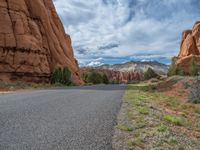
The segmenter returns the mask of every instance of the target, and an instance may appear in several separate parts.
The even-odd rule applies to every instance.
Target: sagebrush
[[[62,68],[64,69],[59,68],[55,69],[51,75],[50,81],[51,79],[51,84],[59,84],[68,85],[72,85],[71,76],[71,71],[66,67]]]
[[[85,83],[90,84],[99,84],[103,83],[105,84],[109,84],[109,80],[106,74],[101,74],[97,72],[96,73],[93,69],[92,71],[89,71],[82,74],[82,79],[83,79]]]
[[[199,78],[195,80],[192,87],[191,86],[190,94],[190,98],[189,96],[190,102],[195,103],[195,104],[200,103],[200,78]]]

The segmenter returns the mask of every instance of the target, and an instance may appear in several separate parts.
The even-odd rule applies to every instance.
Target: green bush
[[[148,69],[144,74],[144,79],[147,80],[154,78],[156,78],[160,76],[156,73],[155,72],[153,69],[149,68]]]
[[[106,74],[103,74],[102,78],[102,82],[105,84],[109,84],[109,80]]]
[[[50,82],[51,80],[51,84],[57,84],[70,85],[72,84],[71,79],[71,74],[70,70],[66,67],[62,69],[60,68],[55,69],[51,75]]]
[[[183,119],[180,117],[178,117],[170,115],[166,115],[164,116],[164,120],[165,120],[176,125],[181,126],[183,123]]]
[[[190,63],[190,67],[189,68],[191,77],[192,76],[197,76],[198,74],[198,67],[194,59],[192,59]]]
[[[93,71],[89,71],[82,74],[82,78],[84,81],[84,82],[88,84],[88,83],[93,84],[99,84],[104,83],[105,84],[109,84],[109,80],[106,74],[101,75],[101,74],[92,70]]]
[[[176,59],[172,58],[172,62],[169,68],[167,76],[168,74],[168,76],[181,75],[181,76],[184,75],[184,72],[181,67],[175,64],[175,60]]]
[[[102,83],[102,78],[101,74],[98,73],[94,71],[88,71],[90,72],[83,73],[82,77],[86,84],[87,83],[94,84],[98,84]]]

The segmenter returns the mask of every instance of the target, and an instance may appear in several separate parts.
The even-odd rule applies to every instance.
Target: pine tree
[[[197,76],[198,74],[198,67],[196,63],[194,58],[193,58],[190,63],[190,69],[189,67],[190,71],[190,75],[193,76]]]
[[[152,68],[148,68],[148,69],[144,74],[144,79],[147,80],[154,78],[157,78],[159,75],[157,73],[156,74]]]
[[[175,60],[175,58],[172,58],[172,62],[169,68],[167,75],[170,76],[178,75],[183,76],[184,74],[184,72],[182,68],[178,65],[176,65]]]
[[[109,84],[109,80],[106,74],[103,74],[102,78],[102,82],[105,84]]]

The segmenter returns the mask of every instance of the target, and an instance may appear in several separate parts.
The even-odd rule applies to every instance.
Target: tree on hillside
[[[170,66],[167,74],[168,76],[181,75],[181,76],[184,75],[184,72],[180,66],[176,65],[175,60],[176,59],[172,58],[172,62]]]
[[[148,68],[148,69],[144,74],[144,79],[147,80],[154,78],[156,78],[160,76],[156,73],[155,72],[152,68]]]
[[[194,59],[192,59],[190,63],[190,67],[189,68],[191,77],[192,76],[197,76],[198,74],[198,67]]]
[[[178,75],[183,76],[184,74],[184,73],[181,67],[177,65],[175,71],[175,75]]]
[[[106,74],[103,74],[102,78],[102,82],[105,84],[109,84],[109,80]]]

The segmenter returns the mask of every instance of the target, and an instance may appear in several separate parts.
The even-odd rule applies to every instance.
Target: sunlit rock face
[[[192,59],[194,59],[200,68],[200,21],[199,21],[195,23],[192,30],[187,30],[183,32],[179,55],[176,57],[175,58],[175,62],[183,69],[185,73],[189,73],[189,66]]]
[[[13,81],[18,80],[34,82],[48,82],[51,73],[55,68],[59,67],[63,67],[67,66],[71,70],[72,74],[72,80],[77,84],[83,83],[79,76],[79,69],[78,64],[74,57],[73,51],[71,45],[71,40],[69,36],[65,32],[62,24],[57,14],[54,6],[52,0],[1,0],[0,5],[0,80],[7,81]]]

